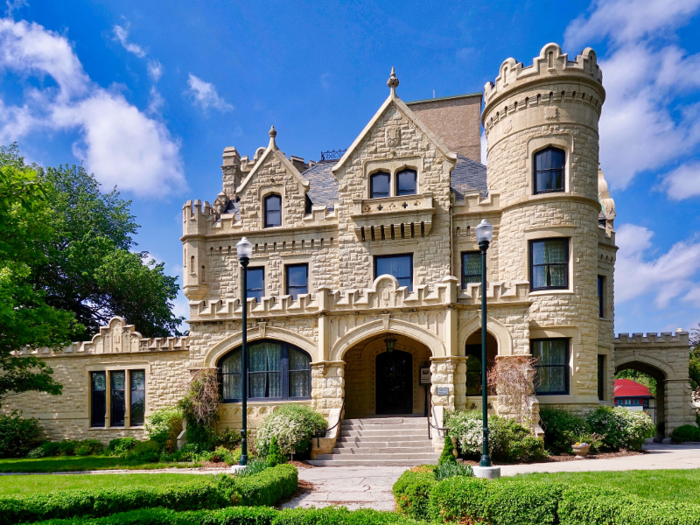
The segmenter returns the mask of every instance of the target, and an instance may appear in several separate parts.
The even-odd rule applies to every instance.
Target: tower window
[[[598,294],[599,318],[605,318],[605,276],[598,275]]]
[[[415,170],[405,169],[396,174],[396,196],[413,195],[417,193],[417,174]]]
[[[390,196],[390,177],[389,173],[383,172],[374,173],[370,178],[370,198],[382,198]]]
[[[281,226],[281,196],[277,195],[269,195],[264,199],[265,217],[265,228]]]
[[[535,367],[537,375],[536,384],[536,395],[568,395],[569,391],[569,340],[564,338],[558,338],[556,339],[540,339],[531,341],[532,356],[537,359]]]
[[[530,242],[530,279],[532,291],[552,289],[567,289],[569,285],[568,281],[569,267],[569,245],[567,237],[562,239],[548,239],[533,241]]]
[[[534,179],[534,193],[536,194],[565,191],[565,152],[561,149],[553,147],[549,147],[536,153],[534,157],[534,168],[535,172]]]

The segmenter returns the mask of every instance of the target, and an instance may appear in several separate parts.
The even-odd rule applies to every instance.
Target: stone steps
[[[423,464],[436,464],[439,455],[434,451],[432,442],[428,437],[427,418],[419,417],[388,417],[380,418],[347,419],[341,421],[339,437],[332,454],[319,455],[317,459],[309,462],[314,466],[413,466]]]

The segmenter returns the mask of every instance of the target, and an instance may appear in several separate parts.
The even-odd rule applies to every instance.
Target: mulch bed
[[[607,459],[622,457],[642,455],[646,453],[646,451],[639,452],[633,451],[622,450],[618,452],[611,452],[599,453],[594,455],[590,454],[585,457],[586,460]],[[548,457],[542,461],[532,462],[504,463],[494,463],[494,465],[525,464],[531,464],[557,462],[575,461],[578,458],[574,455],[565,454],[561,455],[553,455]],[[472,466],[478,466],[479,462],[477,461],[464,459],[464,464],[468,464]]]

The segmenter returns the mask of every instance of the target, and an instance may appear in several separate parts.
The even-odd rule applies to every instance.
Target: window
[[[286,294],[291,295],[294,300],[296,300],[299,294],[304,294],[308,293],[308,264],[296,264],[294,265],[288,265],[285,267],[286,275]]]
[[[91,427],[105,427],[106,405],[106,372],[90,372],[91,392]]]
[[[134,370],[129,372],[130,384],[130,409],[129,420],[130,426],[140,426],[144,424],[145,408],[145,370]]]
[[[126,406],[125,401],[125,371],[112,371],[110,374],[110,427],[123,427],[125,424]]]
[[[605,375],[606,355],[598,355],[598,368],[597,372],[598,390],[598,396],[599,400],[605,400]]]
[[[599,317],[601,319],[605,318],[605,310],[604,306],[605,298],[604,299],[605,291],[605,277],[600,275],[599,274],[597,283],[598,289],[598,295]]]
[[[394,276],[398,281],[399,285],[408,287],[410,292],[412,289],[412,275],[413,271],[412,254],[403,254],[405,255],[375,256],[375,279],[380,276],[386,274]]]
[[[547,240],[531,241],[530,246],[530,259],[531,263],[530,274],[531,290],[562,289],[568,289],[568,270],[569,250],[568,239],[545,239]]]
[[[462,252],[462,288],[467,288],[468,283],[481,283],[481,253],[476,251],[472,252]]]
[[[264,280],[264,267],[258,267],[254,268],[249,268],[247,272],[247,298],[255,298],[259,302],[260,302],[265,293]]]
[[[307,215],[311,214],[313,210],[312,211],[313,204],[307,193],[305,197],[305,214]]]
[[[311,381],[310,356],[296,347],[282,342],[265,340],[253,343],[249,348],[249,399],[308,399],[311,395]],[[222,395],[225,402],[236,402],[242,398],[242,353],[240,348],[226,355],[219,365],[221,375]]]
[[[466,385],[467,389],[466,396],[474,396],[481,395],[482,391],[481,348],[481,344],[467,344],[465,350],[467,359],[466,363],[467,369]]]
[[[389,173],[383,172],[377,172],[370,177],[370,198],[381,198],[390,196],[390,177]]]
[[[533,357],[538,360],[535,366],[537,374],[536,385],[536,394],[541,395],[569,394],[569,367],[568,363],[569,345],[569,339],[540,339],[531,341]]]
[[[416,184],[417,186],[417,174],[415,170],[405,169],[396,174],[396,196],[413,195],[417,193]]]
[[[271,195],[266,197],[264,201],[265,213],[265,227],[274,227],[281,226],[281,197],[278,195]]]
[[[559,148],[549,147],[536,153],[534,157],[534,168],[535,172],[534,181],[534,193],[536,194],[565,191],[565,152]]]

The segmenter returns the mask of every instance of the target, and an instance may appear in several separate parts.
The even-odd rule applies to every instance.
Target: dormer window
[[[534,193],[537,194],[565,191],[565,152],[561,149],[553,147],[548,147],[534,154]]]
[[[417,173],[415,170],[405,169],[396,174],[396,196],[413,195],[417,193],[416,187]]]
[[[370,198],[382,198],[390,196],[390,174],[386,172],[377,172],[370,177]]]
[[[272,194],[266,197],[264,201],[265,225],[264,223],[265,228],[281,226],[281,196]]]

